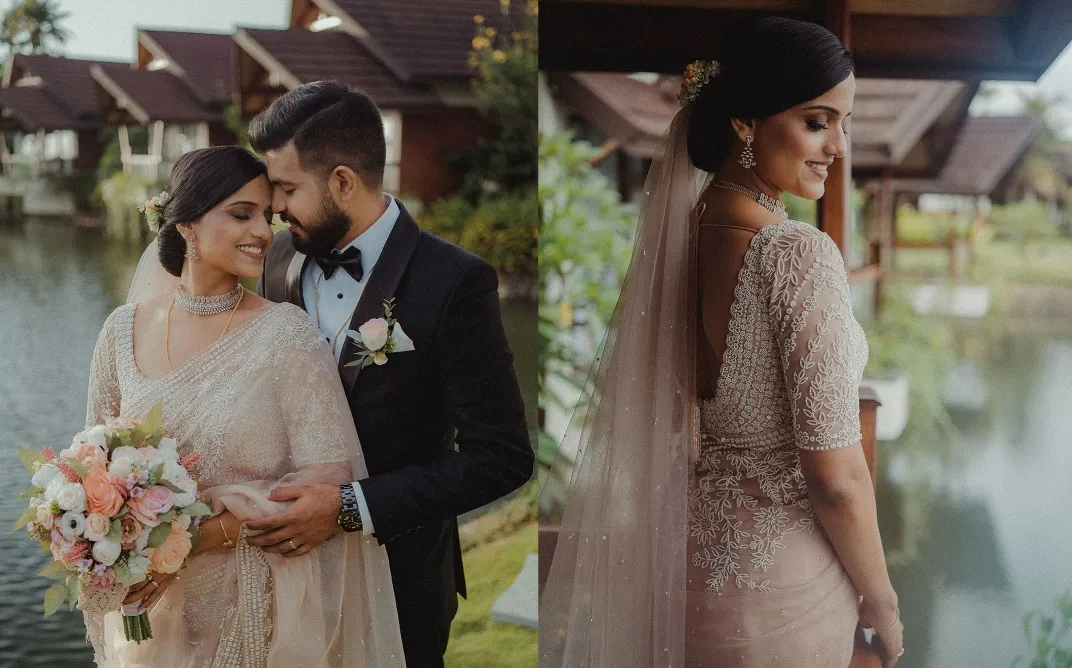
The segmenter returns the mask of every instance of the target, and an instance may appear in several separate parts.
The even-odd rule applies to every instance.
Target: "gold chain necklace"
[[[175,298],[173,297],[166,315],[165,344],[165,357],[169,372],[170,373],[174,371],[170,358],[169,352],[170,316],[175,303]],[[237,302],[232,309],[225,325],[217,339],[217,343],[221,339],[227,331],[246,291],[242,289]]]
[[[320,285],[324,277],[323,271],[317,278],[314,288],[314,313],[317,324],[319,328],[321,322],[319,308]],[[350,316],[344,320],[335,334],[331,341],[332,353],[334,356],[338,339],[344,330],[351,322],[353,317],[356,312],[357,304],[351,312]]]

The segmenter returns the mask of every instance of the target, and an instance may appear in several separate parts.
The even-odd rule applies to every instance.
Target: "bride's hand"
[[[142,600],[138,611],[147,611],[155,604],[174,581],[178,579],[178,574],[164,574],[150,571],[145,579],[131,588],[123,602],[123,606]]]
[[[904,629],[896,603],[890,604],[870,604],[865,600],[860,608],[859,623],[860,628],[873,628],[880,642],[880,652],[883,668],[892,668],[898,661],[904,652],[903,639],[903,633]]]

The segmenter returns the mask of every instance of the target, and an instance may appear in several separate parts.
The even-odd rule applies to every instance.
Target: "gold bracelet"
[[[234,547],[235,543],[230,539],[228,534],[227,534],[225,526],[222,520],[222,514],[217,517],[225,538],[224,547],[229,549]]]

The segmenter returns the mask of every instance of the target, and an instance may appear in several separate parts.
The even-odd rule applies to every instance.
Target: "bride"
[[[148,205],[147,217],[159,227],[157,241],[143,256],[127,304],[116,309],[105,322],[93,355],[86,425],[96,425],[114,417],[140,418],[162,401],[165,430],[179,441],[181,454],[196,450],[204,456],[195,472],[202,497],[216,514],[202,523],[199,548],[177,575],[153,573],[132,588],[124,602],[148,610],[154,638],[139,645],[125,640],[119,611],[86,611],[85,620],[98,665],[122,667],[387,667],[405,666],[386,551],[370,537],[356,533],[341,534],[303,557],[290,558],[266,553],[247,542],[243,522],[278,512],[283,506],[266,498],[274,487],[297,482],[348,482],[368,475],[333,357],[305,312],[290,304],[274,304],[244,289],[237,280],[260,276],[263,255],[271,240],[271,189],[263,163],[241,147],[223,146],[189,152],[176,161],[166,190]]]
[[[823,196],[828,166],[847,152],[847,123],[856,90],[852,58],[833,34],[816,24],[768,17],[731,33],[721,61],[691,64],[683,88],[683,105],[648,176],[635,250],[594,379],[595,390],[582,427],[567,434],[563,452],[579,452],[561,514],[560,531],[540,607],[541,668],[844,668],[854,661],[854,637],[860,627],[877,631],[884,667],[892,666],[903,651],[897,597],[888,577],[876,518],[874,494],[860,443],[858,387],[868,353],[863,331],[853,317],[844,262],[833,240],[812,226],[789,220],[779,198],[784,190],[811,200]]]

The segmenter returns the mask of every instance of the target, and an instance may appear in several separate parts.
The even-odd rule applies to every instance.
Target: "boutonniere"
[[[387,363],[389,354],[399,352],[411,351],[415,349],[413,342],[403,331],[393,313],[395,298],[384,301],[384,317],[371,319],[364,323],[356,330],[346,330],[345,335],[354,341],[358,348],[355,359],[344,366],[349,367],[357,366],[359,370],[371,364],[382,365]]]

